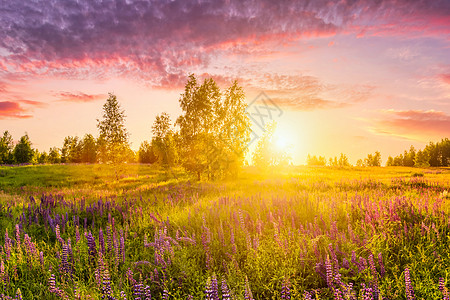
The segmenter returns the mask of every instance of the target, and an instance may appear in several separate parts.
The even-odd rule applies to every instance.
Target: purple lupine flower
[[[367,270],[367,260],[365,258],[361,257],[359,258],[358,271],[359,272],[361,272],[365,270],[366,268]]]
[[[146,285],[148,286],[145,286],[144,291],[144,299],[147,300],[151,300],[152,296],[151,298],[151,290],[150,286]]]
[[[121,230],[120,235],[120,252],[122,260],[122,263],[125,263],[125,242],[123,232],[123,230]]]
[[[169,294],[167,290],[165,288],[163,291],[162,300],[168,300],[169,298]]]
[[[327,285],[329,288],[333,288],[333,272],[331,262],[328,255],[327,254],[327,258],[325,263],[326,271],[326,279]]]
[[[415,299],[414,291],[412,287],[411,281],[409,268],[406,268],[405,271],[405,282],[406,296],[407,300],[411,300]]]
[[[222,300],[231,300],[230,290],[229,289],[226,281],[223,277],[221,285],[222,296]]]
[[[123,300],[127,300],[127,297],[124,291],[121,291],[120,294],[121,299]]]
[[[78,224],[75,228],[76,239],[76,243],[78,243],[81,238],[80,237],[79,228]]]
[[[16,300],[22,300],[23,298],[22,299],[22,294],[20,288],[18,288],[16,292],[15,299]]]
[[[360,292],[361,294],[361,300],[375,300],[373,296],[373,291],[371,287],[367,287],[363,282],[362,284],[362,288]]]
[[[313,300],[312,295],[311,293],[305,290],[304,293],[303,298],[304,296],[304,300]]]
[[[68,259],[69,255],[69,251],[68,246],[65,242],[62,247],[61,262],[61,267],[64,273],[69,274],[71,273],[71,269],[69,265]]]
[[[43,251],[40,251],[39,256],[40,263],[43,268],[44,266],[44,262]]]
[[[439,289],[443,295],[443,300],[449,300],[450,298],[450,296],[448,290],[445,285],[444,279],[443,278],[439,278]]]
[[[247,300],[254,300],[249,284],[247,276],[245,279],[245,284],[244,299]]]
[[[285,277],[283,280],[281,292],[281,299],[288,300],[292,299],[291,298],[290,293],[290,281],[288,277]]]
[[[212,278],[208,277],[207,280],[205,287],[205,300],[213,300],[213,298],[212,293],[213,295],[211,279]]]
[[[64,244],[65,242],[62,238],[60,234],[60,228],[58,223],[55,228],[56,238],[61,244]]]
[[[97,250],[95,240],[90,231],[89,233],[85,234],[87,240],[89,257],[91,262],[95,262],[95,260],[97,256]]]
[[[193,296],[192,295],[188,295],[187,300],[194,300]]]
[[[112,233],[110,225],[108,225],[107,228],[107,249],[108,253],[111,253],[113,248]]]
[[[102,278],[102,299],[109,300],[115,300],[115,299],[112,295],[111,281],[108,269],[106,265],[103,265]]]
[[[384,277],[385,273],[385,269],[383,261],[382,253],[380,252],[378,255],[378,261],[380,269],[380,273],[381,277]]]
[[[104,238],[102,228],[100,228],[99,231],[99,249],[103,256],[105,253],[105,249]]]
[[[219,300],[218,284],[216,275],[214,273],[211,279],[211,289],[212,293],[211,295],[213,300]]]
[[[50,292],[55,294],[60,297],[63,298],[65,297],[65,295],[64,291],[56,287],[56,279],[54,274],[51,274],[51,277],[50,277],[48,282],[49,286],[49,290]]]
[[[16,229],[16,245],[19,250],[20,248],[20,229],[18,224],[17,223],[15,227]]]
[[[130,267],[129,269],[128,267],[127,273],[126,271],[126,276],[128,280],[129,285],[135,285],[136,283],[136,282],[133,278],[133,272]]]
[[[136,282],[133,287],[133,294],[134,300],[143,300],[143,284],[139,282],[140,283]]]
[[[372,284],[374,296],[375,299],[378,299],[379,292],[378,287],[378,274],[375,266],[374,259],[373,255],[371,253],[369,256],[369,264],[372,276]]]
[[[6,227],[5,236],[5,244],[6,260],[8,260],[9,259],[11,254],[12,241],[9,237],[8,234],[8,230]]]

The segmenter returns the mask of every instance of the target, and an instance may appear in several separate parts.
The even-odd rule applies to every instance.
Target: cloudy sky
[[[188,74],[193,73],[202,78],[212,77],[224,88],[235,79],[244,87],[249,104],[264,91],[268,104],[280,110],[271,117],[278,122],[279,132],[292,143],[294,162],[303,163],[308,153],[329,156],[346,153],[352,162],[376,150],[381,151],[385,162],[387,155],[395,155],[412,145],[421,148],[428,142],[450,136],[450,0],[405,0],[277,1],[222,1],[48,0],[22,1],[0,0],[0,130],[10,130],[15,140],[27,131],[34,145],[42,151],[52,146],[61,146],[65,135],[97,134],[96,119],[101,117],[102,107],[109,91],[115,93],[125,110],[133,148],[137,149],[141,141],[151,138],[151,125],[156,114],[166,111],[175,119],[180,113],[178,101]]]

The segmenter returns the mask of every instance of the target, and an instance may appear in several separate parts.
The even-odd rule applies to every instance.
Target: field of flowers
[[[165,172],[152,170],[151,166],[126,166],[120,171],[96,165],[70,165],[66,166],[38,166],[0,167],[0,299],[283,299],[450,299],[450,169],[426,170],[402,168],[296,168],[287,173],[262,176],[251,170],[245,172],[238,180],[218,182],[196,182],[179,170]]]

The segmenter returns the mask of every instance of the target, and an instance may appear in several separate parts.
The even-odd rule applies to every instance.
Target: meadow
[[[449,299],[450,261],[450,169],[441,168],[371,167],[358,168],[298,167],[262,175],[255,169],[247,168],[234,180],[198,181],[180,169],[162,170],[143,164],[118,165],[73,164],[63,165],[0,166],[0,299],[308,299]]]

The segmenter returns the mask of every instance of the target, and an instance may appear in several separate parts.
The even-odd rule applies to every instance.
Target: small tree
[[[157,157],[157,160],[160,165],[166,168],[170,167],[174,165],[177,159],[177,151],[173,133],[171,121],[169,115],[164,112],[162,114],[157,116],[154,123],[152,127],[153,138],[152,139],[152,148]]]
[[[15,146],[14,151],[14,157],[16,162],[20,164],[21,163],[29,163],[32,161],[34,153],[33,149],[31,147],[31,142],[27,133],[25,133],[25,135],[21,137],[17,145]]]
[[[97,144],[95,138],[90,134],[86,134],[80,142],[81,154],[81,162],[90,163],[95,163],[97,160]]]
[[[77,136],[71,137],[73,136],[67,136],[64,140],[63,146],[61,152],[62,152],[61,157],[61,161],[64,163],[77,163],[81,162],[82,149],[82,145],[81,142]]]
[[[348,158],[345,154],[341,153],[339,158],[338,163],[339,167],[347,167],[351,166],[348,160]]]
[[[13,140],[11,134],[7,131],[5,131],[0,139],[0,164],[12,164],[14,161],[14,154],[13,156],[14,145]]]
[[[100,134],[98,143],[99,147],[100,160],[105,163],[119,163],[127,160],[130,156],[129,143],[129,134],[125,126],[125,113],[114,94],[110,93],[108,98],[103,106],[103,120],[97,120],[97,125]]]
[[[149,163],[151,164],[156,162],[158,158],[157,157],[154,152],[152,146],[148,141],[145,141],[141,143],[138,153],[138,162],[141,163]]]
[[[416,154],[414,162],[414,165],[417,167],[428,167],[430,166],[429,159],[429,154],[425,151],[419,150]]]
[[[363,167],[364,165],[364,163],[362,159],[358,159],[356,165],[358,167]]]
[[[365,160],[364,164],[367,166],[381,166],[381,155],[379,151],[376,151],[374,155],[370,154],[368,154],[368,156]]]
[[[50,149],[48,155],[48,162],[53,164],[60,163],[61,161],[61,157],[59,148],[53,147],[51,148]]]

